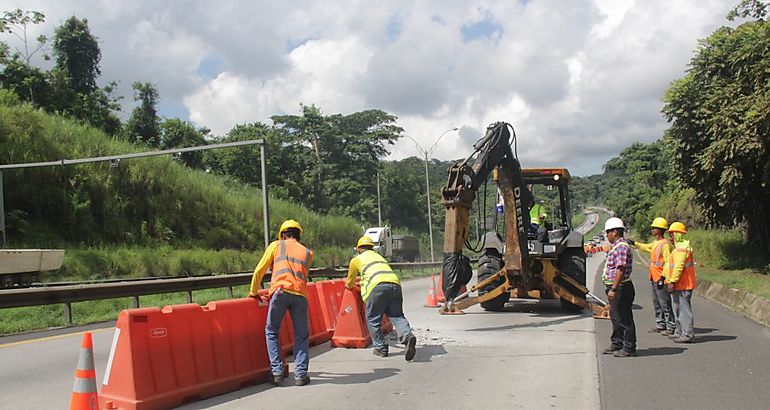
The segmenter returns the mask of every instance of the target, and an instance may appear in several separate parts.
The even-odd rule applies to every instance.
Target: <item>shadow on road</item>
[[[573,316],[563,317],[559,319],[548,321],[542,321],[527,323],[521,323],[509,325],[467,329],[467,331],[485,331],[506,330],[510,330],[524,328],[532,328],[547,327],[555,325],[561,324],[580,319],[584,318],[586,316],[580,315]]]
[[[443,346],[439,345],[425,345],[417,347],[415,358],[412,360],[415,362],[431,362],[432,356],[439,356],[444,355],[448,353]]]
[[[400,369],[394,368],[379,368],[371,370],[373,372],[361,373],[342,373],[320,372],[308,372],[311,378],[311,384],[340,384],[344,385],[369,383],[374,381],[383,379],[394,376],[400,372]]]
[[[632,310],[644,310],[644,308],[640,305],[636,304],[633,304],[632,306]]]
[[[737,339],[737,336],[725,335],[713,335],[701,336],[697,336],[697,331],[694,339],[694,343],[703,343],[712,342],[725,341]]]
[[[653,348],[642,349],[638,349],[637,352],[638,356],[642,357],[651,356],[665,356],[683,353],[683,352],[687,350],[686,348],[678,347],[651,347]]]
[[[696,327],[694,330],[696,334],[711,333],[718,330],[720,329],[710,328],[701,328]]]

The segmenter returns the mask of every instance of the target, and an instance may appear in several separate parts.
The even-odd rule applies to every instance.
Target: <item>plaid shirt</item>
[[[623,275],[622,282],[630,280],[633,260],[630,247],[624,238],[620,237],[616,242],[612,244],[606,258],[606,263],[602,279],[603,283],[607,285],[612,285],[620,268],[623,268]]]

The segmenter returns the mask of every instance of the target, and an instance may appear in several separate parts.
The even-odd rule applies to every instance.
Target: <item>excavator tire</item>
[[[569,276],[578,282],[584,285],[586,284],[586,266],[585,262],[586,256],[584,250],[581,248],[568,248],[559,256],[557,265],[560,272]],[[565,312],[574,314],[582,312],[583,307],[571,303],[564,299],[560,299],[560,304]]]
[[[501,257],[495,254],[485,254],[479,258],[478,267],[478,280],[481,281],[498,272],[502,266],[502,261]],[[510,292],[505,292],[495,298],[481,303],[482,309],[489,311],[503,311],[506,303],[510,298]],[[503,278],[491,285],[479,290],[480,295],[485,293],[493,289],[503,283]]]

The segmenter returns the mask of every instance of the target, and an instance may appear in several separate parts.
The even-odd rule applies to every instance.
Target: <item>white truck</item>
[[[413,236],[401,235],[393,235],[389,226],[384,227],[373,227],[366,229],[364,235],[370,237],[375,244],[374,250],[376,251],[392,262],[400,262],[405,261],[412,262],[419,261],[420,253],[419,239]]]
[[[40,280],[39,275],[42,272],[54,271],[59,269],[63,263],[64,255],[64,250],[38,249],[0,249],[0,289],[19,287],[29,287],[31,284]]]

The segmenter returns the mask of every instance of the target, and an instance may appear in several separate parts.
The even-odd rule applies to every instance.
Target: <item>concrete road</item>
[[[611,327],[610,321],[596,321],[596,343],[601,383],[601,401],[603,409],[751,409],[770,408],[770,329],[730,311],[722,306],[695,295],[692,300],[696,331],[695,344],[676,344],[664,335],[648,333],[654,326],[650,286],[647,277],[647,267],[641,263],[642,258],[637,252],[632,276],[636,292],[634,315],[637,331],[639,357],[622,359],[600,354],[608,346]]]
[[[391,357],[383,359],[373,356],[370,349],[331,349],[328,343],[311,349],[310,386],[293,387],[291,377],[282,388],[264,384],[185,406],[186,409],[216,408],[229,409],[251,409],[256,407],[357,409],[364,408],[408,408],[441,409],[477,406],[484,408],[538,408],[567,407],[575,409],[596,409],[599,405],[599,388],[594,335],[594,320],[586,315],[564,315],[555,301],[525,302],[509,306],[510,312],[495,313],[484,312],[478,307],[469,309],[466,315],[449,317],[438,315],[436,308],[423,308],[430,281],[425,278],[404,282],[405,311],[419,338],[417,355],[413,362],[405,362],[401,347],[391,347]],[[1,408],[38,408],[61,407],[69,401],[81,335],[47,335],[40,340],[23,340],[34,336],[0,338],[0,374]],[[94,334],[97,380],[101,382],[113,333],[109,327]],[[589,258],[589,265],[594,271],[598,263]],[[364,394],[370,401],[361,403]]]

